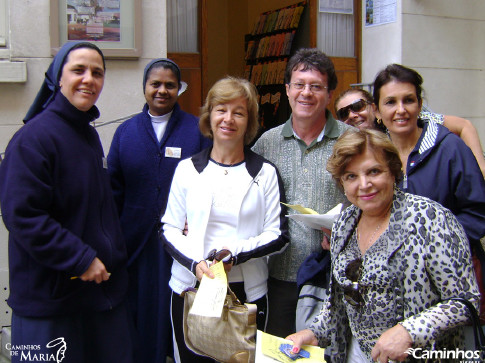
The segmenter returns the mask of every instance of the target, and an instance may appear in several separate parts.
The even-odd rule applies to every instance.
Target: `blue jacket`
[[[125,236],[130,264],[134,261],[149,239],[158,239],[158,229],[160,221],[166,206],[172,178],[179,161],[199,152],[211,144],[210,140],[202,136],[198,127],[198,119],[194,116],[181,110],[180,106],[176,103],[162,139],[159,144],[155,134],[148,111],[149,106],[145,105],[142,112],[120,125],[116,131],[108,155],[108,166],[116,203],[120,212],[123,231]],[[170,155],[170,151],[176,148],[181,150],[180,155]]]
[[[110,186],[106,163],[98,134],[89,123],[100,115],[96,107],[87,112],[78,111],[59,91],[52,102],[46,109],[31,120],[14,135],[6,150],[5,158],[0,167],[0,199],[4,221],[9,233],[9,255],[10,293],[8,303],[16,314],[23,316],[43,317],[83,311],[108,311],[124,299],[127,287],[126,251]],[[100,284],[70,278],[83,274],[96,256],[103,262],[111,275],[109,280]]]
[[[452,211],[462,225],[471,243],[478,243],[481,237],[485,236],[485,181],[472,152],[459,137],[451,133],[444,127],[433,122],[424,123],[421,136],[415,148],[408,157],[407,174],[399,184],[400,188],[406,192],[427,197],[439,203]]]
[[[180,160],[198,152],[210,144],[210,140],[203,137],[198,129],[198,118],[185,112],[176,104],[160,143],[156,137],[146,104],[141,113],[126,121],[117,128],[108,155],[108,168],[128,250],[130,285],[128,296],[137,331],[136,337],[140,346],[147,347],[139,352],[137,359],[141,362],[160,362],[165,360],[171,345],[170,300],[171,293],[168,283],[173,259],[165,251],[158,236],[158,230],[160,226],[160,216],[165,209],[172,179],[175,169]]]

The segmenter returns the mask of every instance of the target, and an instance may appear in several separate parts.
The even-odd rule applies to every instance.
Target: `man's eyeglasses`
[[[352,306],[356,308],[361,307],[364,303],[364,301],[360,291],[360,287],[359,282],[361,276],[362,270],[362,259],[358,257],[358,259],[351,261],[347,266],[345,270],[345,274],[348,279],[352,282],[351,286],[345,286],[343,289],[344,293],[344,297],[348,303]]]
[[[308,84],[302,83],[296,82],[298,83],[289,83],[290,87],[292,87],[296,90],[302,90],[306,88],[306,86],[309,86],[310,91],[313,93],[316,93],[324,91],[323,90],[328,88],[328,86],[326,86],[319,84]]]
[[[369,101],[362,99],[360,99],[355,101],[349,105],[343,107],[336,111],[336,115],[338,120],[342,121],[346,121],[348,119],[350,111],[354,112],[355,113],[363,111],[365,108],[370,102],[367,102]]]
[[[230,250],[226,249],[222,249],[218,251],[216,249],[212,249],[214,250],[211,250],[206,258],[206,260],[210,261],[214,261],[214,260],[218,262],[221,261],[228,264],[233,262],[233,258],[232,253]]]

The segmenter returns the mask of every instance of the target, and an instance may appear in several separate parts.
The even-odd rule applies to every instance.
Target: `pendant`
[[[228,170],[224,170],[224,175],[227,175],[228,174]]]

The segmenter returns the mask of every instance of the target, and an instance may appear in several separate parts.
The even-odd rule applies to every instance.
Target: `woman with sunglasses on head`
[[[376,115],[377,108],[370,93],[362,89],[348,89],[340,94],[336,99],[334,103],[337,119],[349,125],[359,128],[374,128],[382,131],[386,131],[385,125],[377,120]],[[419,115],[419,119],[426,122],[431,121],[441,124],[460,137],[471,149],[480,167],[481,171],[485,179],[485,159],[478,134],[476,129],[470,121],[456,116],[438,114],[424,110],[424,105]]]
[[[446,300],[455,297],[463,297],[478,306],[479,294],[473,270],[469,245],[463,228],[451,212],[439,204],[423,197],[403,192],[395,186],[401,175],[401,160],[397,150],[388,137],[377,130],[349,130],[338,139],[326,168],[345,193],[352,205],[343,211],[333,227],[331,245],[332,273],[330,295],[321,312],[310,328],[291,335],[287,338],[294,341],[294,352],[298,352],[302,344],[330,346],[331,362],[387,362],[391,360],[404,361],[410,354],[406,352],[409,348],[420,348],[432,350],[464,348],[463,333],[460,326],[467,322],[467,311],[463,303]]]
[[[185,289],[194,287],[204,274],[213,277],[206,260],[223,261],[227,273],[229,285],[241,301],[255,303],[258,307],[257,329],[265,330],[267,299],[267,281],[268,273],[266,256],[283,251],[288,242],[286,212],[281,203],[285,201],[283,186],[276,168],[263,158],[247,148],[257,134],[259,126],[258,117],[257,90],[251,83],[242,79],[227,77],[217,81],[209,91],[201,113],[199,125],[202,133],[213,140],[213,146],[179,163],[173,179],[166,211],[162,218],[163,228],[162,239],[167,250],[174,259],[170,284],[172,291],[172,319],[174,331],[175,358],[177,362],[199,362],[207,360],[191,352],[185,345],[183,337],[183,298],[179,296]],[[188,232],[183,232],[187,223]]]

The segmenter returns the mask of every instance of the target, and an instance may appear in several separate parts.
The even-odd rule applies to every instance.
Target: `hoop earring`
[[[380,124],[382,124],[382,119],[377,119],[377,123]]]

